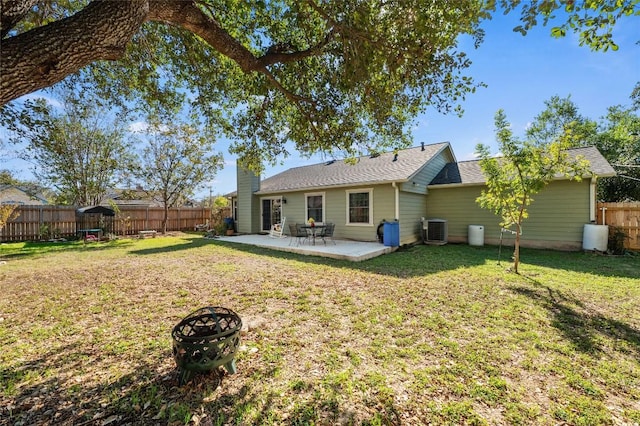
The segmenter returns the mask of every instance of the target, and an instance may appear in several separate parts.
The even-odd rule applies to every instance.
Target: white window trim
[[[346,226],[351,226],[355,227],[362,226],[373,226],[373,216],[374,218],[373,209],[373,188],[362,188],[360,189],[353,189],[345,191],[346,203],[346,209],[345,213],[346,215],[345,220]],[[350,207],[349,202],[349,195],[353,193],[369,193],[369,223],[351,223],[349,220],[349,211]]]
[[[326,192],[312,192],[308,193],[304,193],[304,209],[305,223],[308,222],[309,217],[308,216],[308,196],[322,196],[322,207],[323,217],[319,220],[318,218],[314,218],[314,221],[323,223],[325,222],[326,208]]]

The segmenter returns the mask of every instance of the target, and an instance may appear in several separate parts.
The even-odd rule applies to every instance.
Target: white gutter
[[[274,190],[269,189],[267,190],[260,190],[253,193],[253,195],[264,195],[281,194],[295,192],[301,192],[320,191],[334,189],[349,188],[378,185],[384,185],[389,183],[389,180],[380,180],[378,181],[367,181],[359,182],[356,184],[352,183],[348,183],[336,185],[328,185],[312,187],[281,188]],[[391,181],[393,186],[396,182],[403,183],[409,181],[406,179],[401,179],[396,181]]]
[[[400,211],[399,204],[399,188],[396,183],[395,180],[393,183],[392,181],[392,186],[395,190],[395,219],[399,220],[399,209]]]

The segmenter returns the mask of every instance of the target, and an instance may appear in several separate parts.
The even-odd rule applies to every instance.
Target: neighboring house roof
[[[486,181],[481,169],[479,160],[474,160],[455,163],[448,163],[436,176],[429,185],[482,185]],[[575,158],[581,156],[590,161],[590,170],[598,177],[606,177],[615,176],[615,171],[605,158],[601,154],[596,147],[587,147],[573,148],[566,151]]]
[[[108,191],[100,205],[109,205],[110,201],[119,206],[132,206],[155,207],[159,207],[163,206],[163,202],[157,195],[144,190],[140,188],[130,189],[116,189],[118,188]]]
[[[377,156],[371,156],[359,157],[354,165],[341,160],[329,161],[322,163],[290,169],[261,181],[259,190],[256,194],[263,194],[279,192],[359,185],[367,185],[391,182],[401,182],[408,181],[441,152],[446,149],[450,149],[450,144],[446,142],[421,146],[398,151],[396,160],[394,152],[381,153]]]
[[[0,185],[0,204],[11,204],[9,203],[25,205],[26,204],[48,204],[48,202],[44,196],[36,194],[33,194],[24,188],[16,185]]]

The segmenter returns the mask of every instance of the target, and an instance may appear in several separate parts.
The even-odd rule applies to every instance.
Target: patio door
[[[277,197],[275,198],[266,198],[262,199],[262,231],[266,232],[270,231],[272,225],[276,224],[281,222],[282,216],[282,197]]]

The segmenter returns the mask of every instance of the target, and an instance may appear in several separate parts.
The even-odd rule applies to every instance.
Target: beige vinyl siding
[[[252,173],[238,167],[237,174],[237,182],[238,188],[237,195],[238,215],[236,227],[239,232],[246,233],[255,233],[259,232],[261,226],[260,217],[260,210],[259,197],[254,196],[254,192],[259,189],[259,179]]]
[[[529,217],[523,223],[522,246],[564,249],[581,249],[584,224],[589,222],[589,180],[583,180],[582,182],[568,181],[555,181],[534,197],[534,201],[529,209]],[[469,225],[484,225],[485,243],[494,244],[499,242],[500,233],[499,218],[488,210],[482,208],[474,201],[480,194],[483,186],[471,186],[473,187],[430,188],[427,198],[427,218],[436,218],[448,220],[448,236],[450,242],[467,242]],[[510,234],[504,233],[504,244],[512,244],[513,238]]]
[[[333,221],[332,216],[326,209],[332,204],[327,202],[327,191],[300,191],[296,192],[284,193],[280,196],[287,202],[285,204],[283,201],[281,215],[286,218],[285,227],[285,234],[289,236],[289,225],[294,224],[306,224],[306,196],[309,194],[320,195],[324,195],[324,206],[323,206],[325,221],[329,222]],[[314,218],[319,222],[322,220],[319,218]],[[277,195],[271,195],[268,197],[273,197]]]
[[[294,193],[287,193],[282,195],[283,199],[286,199],[286,203],[282,203],[282,212],[281,210],[282,217],[286,218],[285,227],[285,234],[289,236],[289,224],[304,223],[305,219],[305,212],[306,204],[305,193],[301,192],[296,192]]]
[[[287,201],[283,206],[282,214],[286,219],[286,224],[297,223],[304,223],[306,216],[305,212],[306,194],[315,193],[324,193],[324,221],[335,223],[334,237],[338,239],[349,239],[359,241],[376,241],[377,226],[383,218],[387,220],[393,220],[395,213],[395,189],[390,185],[384,185],[355,187],[332,189],[322,191],[294,192],[282,194]],[[347,225],[347,191],[361,190],[366,191],[372,188],[373,206],[373,223],[369,225]],[[285,233],[289,235],[288,225],[284,225],[287,229]]]
[[[423,194],[418,194],[401,192],[400,195],[400,245],[413,243],[417,241],[421,241],[421,218],[425,217],[427,209],[427,197]]]
[[[325,217],[327,222],[331,222],[335,224],[334,235],[335,238],[346,238],[345,233],[345,213],[346,209],[345,204],[346,203],[344,189],[335,189],[326,192],[325,201]]]
[[[342,238],[351,239],[359,241],[375,241],[377,237],[376,231],[378,226],[383,219],[390,221],[395,218],[395,188],[390,184],[385,185],[367,186],[349,188],[348,190],[352,191],[372,189],[373,207],[373,222],[369,225],[347,225],[347,216],[348,212],[347,199],[347,189],[342,188],[342,217],[341,224],[336,226],[336,233],[338,230],[338,226],[342,226],[338,235]]]

